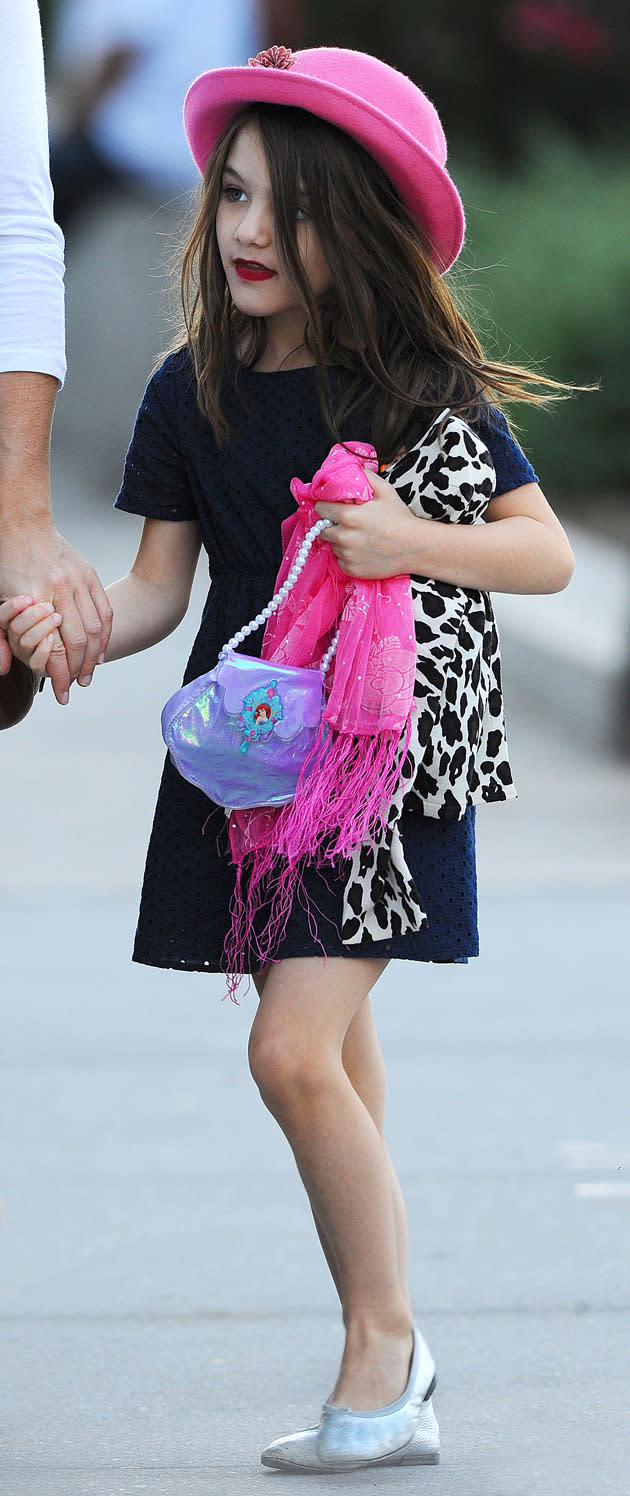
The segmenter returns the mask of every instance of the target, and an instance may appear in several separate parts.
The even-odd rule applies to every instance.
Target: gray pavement
[[[341,1338],[337,1310],[289,1153],[248,1078],[245,1051],[254,998],[223,1004],[220,978],[147,971],[129,963],[137,894],[161,755],[159,708],[177,682],[205,589],[201,578],[191,613],[175,636],[141,658],[109,667],[63,711],[45,693],[23,725],[0,739],[2,802],[1,909],[4,1227],[0,1235],[0,1313],[5,1351],[0,1483],[8,1496],[116,1496],[144,1491],[163,1496],[304,1489],[303,1479],[263,1471],[258,1452],[270,1438],[314,1420],[334,1373]],[[630,1496],[629,1382],[630,1132],[628,1073],[630,1030],[626,961],[630,875],[630,772],[577,735],[562,739],[521,698],[512,702],[512,752],[522,798],[479,814],[482,957],[465,969],[390,967],[374,1001],[390,1075],[389,1140],[409,1205],[417,1312],[439,1363],[443,1457],[439,1468],[311,1478],[309,1487],[468,1496]],[[59,467],[58,520],[110,579],[127,567],[136,526]]]

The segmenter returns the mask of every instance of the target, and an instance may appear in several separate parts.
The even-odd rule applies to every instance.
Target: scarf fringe
[[[259,810],[232,812],[230,819],[230,842],[236,870],[235,892],[231,908],[231,925],[224,945],[223,964],[227,975],[228,991],[233,1000],[244,971],[259,969],[274,960],[284,937],[294,899],[299,896],[316,928],[316,921],[304,887],[303,876],[308,863],[320,868],[347,860],[383,826],[402,775],[411,733],[411,719],[407,721],[402,736],[397,728],[373,736],[335,733],[324,721],[314,748],[302,768],[294,799],[279,811]]]
[[[337,733],[324,721],[314,748],[302,767],[294,798],[280,813],[272,836],[280,858],[293,867],[302,860],[326,863],[349,859],[360,845],[369,840],[384,820],[399,782],[409,742],[411,723],[407,722],[402,741],[399,729],[384,731],[377,735]]]

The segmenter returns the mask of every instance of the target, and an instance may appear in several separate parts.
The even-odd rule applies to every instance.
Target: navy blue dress
[[[133,513],[166,521],[197,520],[208,559],[211,586],[184,678],[186,682],[213,668],[225,642],[265,606],[272,594],[281,559],[280,524],[295,508],[288,484],[295,475],[308,482],[325,457],[332,441],[321,415],[314,368],[266,373],[244,371],[224,389],[224,408],[233,431],[228,445],[219,450],[209,425],[197,406],[194,376],[187,350],[170,355],[150,381],[138,414],[116,506]],[[150,966],[219,972],[235,877],[227,851],[224,813],[179,775],[167,758],[160,787],[146,865],[133,959]],[[313,937],[306,912],[296,900],[278,957],[321,955],[379,957],[441,962],[464,961],[478,952],[474,809],[450,824],[407,812],[400,823],[405,855],[428,917],[423,929],[388,940],[343,947],[339,938],[345,868],[336,877],[308,868],[305,881],[310,902],[318,909],[318,940]],[[476,428],[494,459],[498,494],[537,480],[499,412],[491,411]],[[369,417],[363,413],[343,432],[344,440],[370,440]],[[247,639],[246,652],[258,652],[262,634]],[[178,687],[173,680],[165,697]]]

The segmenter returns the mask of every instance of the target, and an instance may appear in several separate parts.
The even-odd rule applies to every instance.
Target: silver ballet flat
[[[321,1466],[330,1470],[341,1471],[382,1462],[387,1456],[402,1451],[411,1442],[417,1427],[423,1403],[429,1400],[435,1387],[435,1364],[429,1348],[418,1330],[414,1328],[414,1344],[408,1383],[400,1398],[383,1408],[364,1412],[325,1403],[322,1410],[316,1444],[317,1453]]]
[[[317,1453],[318,1427],[314,1427],[274,1441],[261,1454],[262,1465],[281,1470],[292,1470],[298,1473],[337,1473],[360,1468],[360,1464],[344,1464],[336,1467],[329,1462],[323,1463]],[[407,1445],[373,1463],[402,1466],[439,1464],[439,1429],[431,1398],[422,1403],[415,1432]]]

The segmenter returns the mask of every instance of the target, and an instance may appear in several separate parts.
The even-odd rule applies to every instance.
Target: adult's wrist
[[[52,511],[50,490],[47,472],[39,483],[31,480],[27,483],[16,478],[12,480],[7,474],[0,475],[0,520],[4,539],[8,532],[23,532],[25,524],[42,531],[55,528]]]

